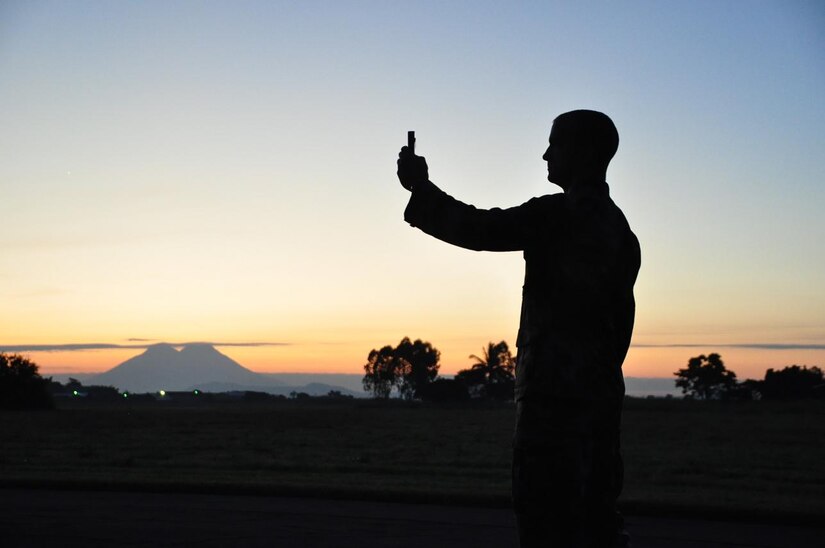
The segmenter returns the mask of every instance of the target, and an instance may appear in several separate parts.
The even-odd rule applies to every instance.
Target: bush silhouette
[[[468,401],[470,398],[467,388],[463,383],[455,379],[439,378],[421,388],[418,393],[420,398],[424,401],[443,403],[444,402],[459,402]]]
[[[761,387],[761,391],[763,399],[778,400],[803,399],[815,397],[816,393],[816,387],[821,386],[825,381],[822,370],[816,366],[809,368],[805,366],[792,365],[781,370],[768,369]]]

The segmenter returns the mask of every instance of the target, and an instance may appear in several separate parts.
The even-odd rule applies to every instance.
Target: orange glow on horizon
[[[671,378],[676,370],[685,367],[689,358],[713,352],[719,353],[728,369],[734,371],[739,379],[761,379],[768,368],[780,369],[790,365],[824,366],[825,362],[825,350],[771,350],[722,347],[717,348],[655,347],[631,347],[622,370],[627,377],[650,377]],[[382,345],[358,343],[302,344],[286,346],[234,347],[217,347],[219,351],[251,370],[262,373],[319,373],[361,374],[369,351]],[[23,354],[39,365],[41,374],[47,376],[57,374],[84,374],[104,372],[141,353],[143,349],[109,349],[97,350],[50,352],[24,352]],[[440,374],[449,376],[471,365],[469,354],[480,354],[483,343],[457,339],[444,344],[433,343],[442,353]],[[398,341],[389,341],[385,344],[397,344]]]

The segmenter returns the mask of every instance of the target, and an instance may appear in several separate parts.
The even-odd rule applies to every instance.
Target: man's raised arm
[[[404,146],[399,154],[397,173],[402,186],[412,194],[404,215],[407,222],[428,234],[448,243],[476,251],[512,251],[521,250],[537,240],[558,221],[563,208],[560,195],[535,198],[519,206],[506,209],[495,208],[487,210],[479,209],[455,199],[445,193],[429,180],[428,169],[425,158],[413,154]]]

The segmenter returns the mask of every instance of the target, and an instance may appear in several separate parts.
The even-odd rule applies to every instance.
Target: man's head
[[[608,165],[618,148],[619,138],[617,130],[611,119],[605,114],[589,110],[575,110],[560,115],[555,119],[551,130],[548,148],[543,157],[548,163],[548,180],[566,189],[576,182],[595,182],[604,181]]]

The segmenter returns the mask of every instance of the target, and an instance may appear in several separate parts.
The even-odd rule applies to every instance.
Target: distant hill
[[[114,386],[122,390],[139,393],[163,390],[172,391],[190,390],[197,388],[207,392],[243,391],[248,390],[287,395],[291,392],[303,392],[313,395],[323,395],[333,390],[350,395],[361,395],[343,387],[312,381],[298,385],[287,385],[270,375],[256,373],[244,367],[208,344],[187,344],[180,351],[171,345],[162,343],[151,346],[143,353],[130,359],[103,373],[85,378],[84,384]]]
[[[364,375],[360,374],[332,373],[262,373],[260,374],[273,381],[271,384],[291,386],[306,386],[314,384],[330,385],[344,388],[358,395],[367,396],[364,391],[362,382]]]

